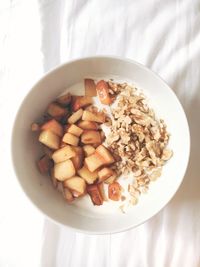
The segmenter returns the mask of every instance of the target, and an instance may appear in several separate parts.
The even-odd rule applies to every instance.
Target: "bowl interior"
[[[13,161],[17,177],[24,191],[34,204],[45,214],[50,218],[59,223],[76,229],[90,233],[110,233],[125,230],[140,224],[155,214],[168,203],[178,188],[183,178],[188,162],[190,142],[188,124],[183,110],[175,95],[169,87],[155,74],[140,64],[127,60],[105,57],[97,57],[78,60],[64,65],[56,69],[48,74],[36,84],[26,97],[21,106],[16,118],[13,130],[12,149]],[[173,151],[174,155],[168,163],[164,166],[162,176],[155,182],[150,185],[150,189],[148,193],[140,198],[139,203],[124,214],[111,207],[95,207],[91,204],[88,205],[87,199],[82,202],[78,201],[75,205],[70,205],[66,203],[60,193],[54,190],[49,179],[39,174],[35,163],[41,153],[36,136],[30,130],[31,123],[37,120],[44,112],[48,104],[52,101],[67,88],[71,88],[71,92],[75,94],[79,94],[81,90],[80,82],[86,77],[107,78],[113,78],[117,80],[130,82],[141,88],[149,99],[151,106],[156,110],[156,114],[166,122],[168,130],[171,134],[169,146]]]

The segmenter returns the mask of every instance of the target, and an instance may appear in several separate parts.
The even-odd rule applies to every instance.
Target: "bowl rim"
[[[144,65],[132,59],[124,57],[119,56],[105,55],[99,55],[96,56],[81,57],[67,61],[53,68],[42,75],[32,86],[23,97],[21,101],[18,105],[16,113],[13,120],[13,124],[11,132],[11,144],[10,149],[12,169],[14,170],[15,177],[20,185],[21,190],[24,194],[28,200],[44,217],[49,219],[52,222],[59,226],[67,228],[80,233],[91,235],[98,235],[115,234],[131,230],[145,223],[151,219],[157,214],[165,208],[174,197],[179,189],[182,183],[186,173],[188,166],[190,157],[191,145],[191,138],[189,126],[187,117],[182,105],[179,100],[175,93],[163,78],[158,74],[151,69]],[[94,59],[117,60],[123,61],[129,63],[136,65],[146,71],[147,71],[156,78],[160,79],[171,92],[174,98],[175,98],[184,118],[186,125],[186,133],[188,144],[186,159],[186,163],[183,169],[183,175],[179,182],[177,187],[175,191],[162,207],[153,213],[147,218],[143,221],[135,225],[131,225],[128,227],[122,227],[112,231],[90,231],[75,227],[70,226],[62,223],[46,214],[29,196],[25,190],[17,174],[16,166],[14,156],[14,131],[16,127],[16,122],[22,106],[31,92],[40,82],[44,80],[53,73],[57,71],[67,65],[81,61],[94,60]]]

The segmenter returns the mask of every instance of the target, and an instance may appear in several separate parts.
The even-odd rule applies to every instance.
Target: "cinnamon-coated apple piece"
[[[78,176],[73,176],[75,177],[72,177],[68,179],[63,182],[64,186],[65,187],[69,188],[73,192],[77,192],[77,196],[80,196],[84,194],[86,189],[86,184],[84,179]]]
[[[67,132],[72,134],[78,137],[83,133],[83,129],[82,129],[74,124],[72,124],[72,126],[71,124],[67,130]]]
[[[43,155],[37,163],[39,170],[41,174],[47,174],[50,170],[53,164],[52,163],[51,159],[46,155],[44,155],[44,157]]]
[[[96,85],[93,79],[84,79],[85,91],[85,95],[88,96],[92,96],[92,97],[97,95],[96,89]]]
[[[99,129],[99,125],[95,122],[84,120],[85,121],[81,121],[77,123],[78,127],[82,128],[84,130],[97,130]]]
[[[92,184],[94,185],[88,185],[87,188],[87,192],[89,195],[94,205],[98,205],[98,206],[103,204],[103,197],[102,197],[98,187],[96,184]]]
[[[74,167],[73,162],[69,159],[63,162],[56,163],[54,166],[54,174],[55,178],[59,180],[59,181],[63,181],[75,175],[76,171]]]
[[[100,145],[96,148],[96,153],[97,153],[104,159],[104,163],[107,164],[111,164],[115,162],[115,161],[112,155],[111,156],[111,152],[105,147],[106,146]]]
[[[45,130],[41,132],[39,136],[39,142],[40,142],[50,148],[56,150],[54,149],[58,149],[60,145],[60,137],[55,134],[49,130]]]
[[[47,113],[52,117],[58,119],[59,119],[67,115],[68,113],[68,109],[62,107],[56,103],[50,103],[47,109]]]
[[[108,189],[108,195],[109,199],[113,200],[114,201],[119,201],[121,197],[121,187],[119,183],[118,182],[114,182],[111,184],[109,184]]]
[[[106,116],[105,115],[103,112],[93,112],[93,113],[87,110],[84,110],[82,117],[82,120],[87,121],[91,121],[100,123],[104,123],[105,121]]]
[[[80,139],[76,136],[70,133],[65,133],[65,134],[62,139],[63,142],[74,146],[78,146],[79,140]]]
[[[64,147],[57,150],[53,153],[52,158],[56,164],[57,163],[62,162],[67,160],[68,159],[73,158],[76,154],[76,153],[73,148],[69,145],[68,145],[64,146]]]
[[[49,120],[47,123],[46,121],[43,125],[42,124],[40,128],[42,129],[40,130],[49,130],[60,137],[64,136],[63,135],[63,128],[61,124],[54,119]]]
[[[72,105],[72,110],[75,111],[79,110],[79,109],[87,106],[91,104],[92,104],[93,100],[92,101],[92,97],[88,96],[74,96],[74,99]]]
[[[115,176],[113,175],[117,176],[115,171],[110,168],[106,167],[102,168],[98,173],[98,181],[101,182],[102,182],[106,180],[112,176]]]
[[[63,187],[63,195],[65,199],[69,202],[71,202],[75,199],[74,198],[71,192],[70,191],[67,187]]]
[[[89,130],[85,130],[81,136],[81,142],[84,144],[90,144],[101,143],[101,135],[99,131]]]
[[[71,102],[72,97],[70,93],[69,93],[62,95],[55,100],[60,104],[64,106],[69,105]]]
[[[85,164],[88,169],[92,172],[93,172],[103,165],[104,165],[104,160],[100,155],[95,152],[95,153],[85,158]]]
[[[74,145],[73,149],[75,153],[75,156],[71,157],[73,158],[71,159],[76,170],[79,170],[83,165],[84,153],[82,147],[77,146],[76,148]]]
[[[88,184],[93,184],[95,180],[96,180],[98,176],[98,172],[96,171],[93,172],[89,171],[87,167],[85,166],[83,166],[79,171],[78,169],[78,173],[87,183]]]
[[[91,155],[95,152],[95,148],[91,145],[85,145],[83,146],[83,150],[84,152],[86,157],[90,156]]]
[[[81,118],[83,114],[83,109],[80,109],[78,110],[71,115],[68,119],[68,123],[70,124],[74,124],[75,123],[80,119],[81,119]]]

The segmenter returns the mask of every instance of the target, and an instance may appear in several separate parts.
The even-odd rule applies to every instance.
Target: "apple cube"
[[[94,154],[95,150],[95,148],[93,146],[89,145],[85,145],[83,146],[83,150],[84,152],[86,157],[90,156],[90,155]]]
[[[78,174],[89,184],[93,184],[95,180],[96,180],[98,176],[98,172],[96,171],[93,172],[89,171],[87,167],[85,166],[83,166],[79,171],[78,169]]]
[[[96,122],[88,121],[84,120],[86,121],[81,121],[77,123],[78,127],[82,128],[84,130],[98,130],[99,128],[98,124]]]
[[[70,133],[65,133],[65,135],[64,135],[62,140],[63,142],[74,146],[78,146],[79,140],[80,139],[76,136]]]
[[[59,181],[58,180],[57,189],[60,193],[63,193],[63,183]]]
[[[83,129],[80,128],[74,124],[72,124],[72,126],[71,124],[67,130],[67,132],[68,132],[78,137],[83,133]]]
[[[63,135],[63,128],[61,124],[59,123],[54,119],[51,120],[47,122],[42,125],[41,126],[41,130],[49,130],[60,137],[64,136]]]
[[[81,136],[81,142],[85,144],[88,144],[101,143],[101,136],[99,131],[89,130],[85,131],[84,132]]]
[[[62,107],[59,105],[55,103],[51,103],[51,105],[50,103],[47,109],[47,112],[51,117],[58,118],[58,119],[66,115],[67,115],[68,111],[67,109]]]
[[[89,195],[94,205],[102,205],[103,203],[103,199],[100,193],[99,189],[97,185],[88,185],[87,188],[87,192]]]
[[[74,100],[72,104],[72,110],[75,111],[79,110],[81,108],[89,105],[92,104],[93,100],[92,101],[92,97],[88,96],[76,96],[75,95]]]
[[[49,130],[45,130],[41,132],[39,136],[39,142],[40,142],[50,148],[56,150],[54,149],[58,149],[60,144],[60,140],[59,136],[58,136]]]
[[[104,161],[101,157],[100,155],[95,152],[95,153],[85,158],[85,164],[88,169],[92,172],[93,172],[97,169],[103,165],[104,165]]]
[[[105,167],[99,171],[98,174],[98,181],[101,182],[105,181],[106,180],[112,176],[116,175],[115,176],[117,177],[116,173],[114,172],[115,171],[107,167]]]
[[[71,202],[75,199],[74,198],[72,194],[68,188],[64,187],[63,190],[63,195],[66,200],[70,202]]]
[[[86,184],[84,179],[78,176],[74,176],[69,179],[65,180],[63,184],[64,184],[64,187],[66,187],[70,189],[71,190],[72,190],[74,196],[74,193],[77,193],[77,196],[80,196],[84,194],[86,189]]]
[[[39,170],[41,174],[45,174],[49,172],[51,167],[52,167],[52,162],[48,156],[44,155],[37,163]]]
[[[119,183],[117,182],[113,182],[115,183],[109,184],[108,189],[108,195],[109,199],[110,199],[114,201],[119,201],[121,197],[121,187]]]
[[[98,146],[96,149],[96,153],[97,153],[104,159],[104,163],[106,164],[110,164],[114,162],[115,161],[113,157],[108,149],[102,145]]]
[[[104,201],[108,201],[108,199],[105,193],[104,184],[102,183],[98,183],[100,184],[97,184],[99,191]]]
[[[33,132],[37,132],[41,129],[40,128],[39,124],[35,123],[32,123],[31,128],[31,129]]]
[[[85,95],[88,96],[92,96],[90,97],[95,96],[97,95],[96,89],[96,85],[94,81],[95,80],[90,79],[86,79],[84,80],[85,90]]]
[[[64,147],[59,149],[53,153],[52,158],[56,164],[57,163],[62,162],[75,156],[76,154],[72,147],[68,145],[64,146]]]
[[[48,156],[48,158],[52,159],[53,151],[54,150],[52,150],[46,146],[43,146],[43,150],[46,156]]]
[[[73,147],[73,149],[75,152],[75,156],[71,159],[73,163],[76,170],[78,170],[82,167],[83,163],[84,153],[82,147]]]
[[[104,123],[105,121],[105,114],[102,112],[93,112],[93,113],[87,110],[86,109],[83,113],[82,118],[82,120],[87,121],[92,121],[100,123]]]
[[[53,186],[56,188],[58,187],[58,180],[55,178],[54,173],[54,168],[52,167],[50,171],[50,177],[52,181]]]
[[[68,93],[66,94],[61,96],[56,99],[56,101],[60,104],[64,106],[68,105],[72,102],[71,101],[72,98],[70,93]]]
[[[71,160],[70,159],[63,162],[56,163],[54,166],[54,174],[55,178],[59,180],[59,181],[63,181],[75,175],[76,171],[73,164]]]
[[[74,113],[68,118],[68,123],[70,124],[74,124],[75,123],[82,117],[83,113],[83,109],[80,109],[78,110]]]
[[[104,180],[104,183],[107,184],[111,184],[117,179],[117,175],[113,174],[115,175],[110,176],[108,179]]]

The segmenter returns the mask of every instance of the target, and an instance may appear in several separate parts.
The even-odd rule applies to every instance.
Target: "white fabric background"
[[[0,192],[0,266],[27,267],[61,267],[65,266],[74,267],[159,267],[195,267],[200,266],[200,151],[199,147],[200,129],[200,55],[200,0],[87,0],[28,0],[16,0],[8,1],[0,0],[0,7],[0,171],[1,175]],[[181,188],[171,202],[161,212],[148,222],[130,231],[114,235],[98,236],[89,236],[63,229],[45,219],[27,200],[17,183],[10,162],[10,137],[13,120],[20,103],[25,95],[31,87],[43,74],[59,64],[68,60],[89,55],[117,55],[134,59],[146,65],[161,75],[174,90],[184,107],[189,121],[192,143],[190,164]]]

